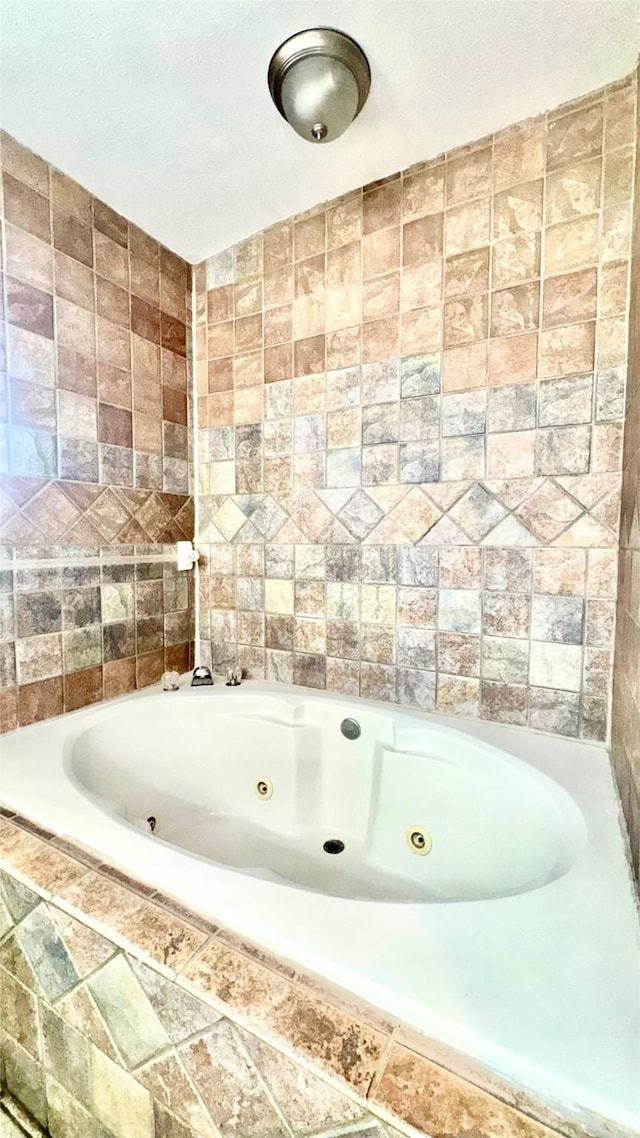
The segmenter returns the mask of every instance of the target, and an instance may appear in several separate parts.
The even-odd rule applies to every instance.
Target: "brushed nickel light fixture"
[[[301,137],[312,143],[326,143],[338,138],[362,110],[370,90],[370,69],[366,56],[355,41],[340,31],[330,28],[318,27],[296,33],[281,44],[274,54],[269,65],[268,78],[270,93],[279,112]]]

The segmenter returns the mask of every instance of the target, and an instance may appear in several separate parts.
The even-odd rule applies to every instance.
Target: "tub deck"
[[[382,1012],[392,1022],[420,1032],[432,1057],[480,1084],[496,1082],[528,1095],[557,1116],[604,1138],[640,1129],[640,1014],[638,925],[634,893],[607,754],[603,748],[498,725],[429,715],[421,718],[498,745],[552,778],[570,794],[586,820],[589,841],[569,871],[541,888],[489,900],[431,904],[393,904],[329,896],[251,878],[159,842],[108,814],[70,782],[61,759],[66,742],[89,724],[106,725],[120,703],[171,698],[183,701],[220,698],[224,687],[166,695],[160,692],[142,693],[30,727],[3,738],[0,773],[0,798],[5,806],[91,850],[106,861],[307,973]],[[248,682],[244,690],[299,698],[299,690]],[[388,706],[340,699],[346,716],[358,705],[395,714]],[[312,699],[337,701],[318,692]]]

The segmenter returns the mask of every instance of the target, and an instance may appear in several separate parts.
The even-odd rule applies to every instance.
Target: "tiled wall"
[[[200,516],[203,657],[237,655],[249,674],[601,740],[607,737],[615,604],[635,111],[635,79],[629,79],[576,103],[321,206],[230,248],[196,268]]]
[[[444,1138],[452,1135],[585,1138],[583,1126],[555,1115],[520,1088],[510,1088],[496,1077],[454,1074],[428,1056],[434,1045],[370,1008],[355,1008],[348,998],[255,948],[83,854],[78,861],[70,844],[15,817],[0,817],[0,1063],[4,1062],[4,1087],[56,1138],[294,1138],[347,1135],[357,1138],[399,1138],[399,1132]],[[592,1132],[614,1134],[606,1123]]]
[[[168,565],[149,563],[149,557],[167,554],[164,544],[193,535],[193,508],[189,493],[189,452],[187,331],[190,271],[186,264],[75,183],[7,136],[1,135],[2,221],[0,300],[0,721],[4,730],[156,680],[166,665],[189,666],[188,582],[178,578]]]
[[[629,332],[629,355],[624,442],[622,504],[620,534],[620,569],[617,614],[616,649],[612,719],[612,756],[628,827],[635,870],[640,878],[640,163],[636,163],[635,212],[633,228]],[[636,152],[640,154],[640,135]]]

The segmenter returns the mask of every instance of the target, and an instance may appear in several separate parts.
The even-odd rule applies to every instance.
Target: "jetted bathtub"
[[[605,749],[509,727],[403,711],[387,705],[266,683],[191,689],[185,677],[181,691],[141,693],[14,732],[0,742],[0,798],[5,805],[74,840],[120,868],[476,1061],[579,1121],[594,1113],[632,1130],[640,1126],[640,1023],[638,931],[633,893]]]

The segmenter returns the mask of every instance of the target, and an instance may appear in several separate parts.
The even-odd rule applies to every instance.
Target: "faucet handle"
[[[232,665],[226,669],[226,685],[231,687],[240,685],[242,676],[242,669],[236,665]]]

